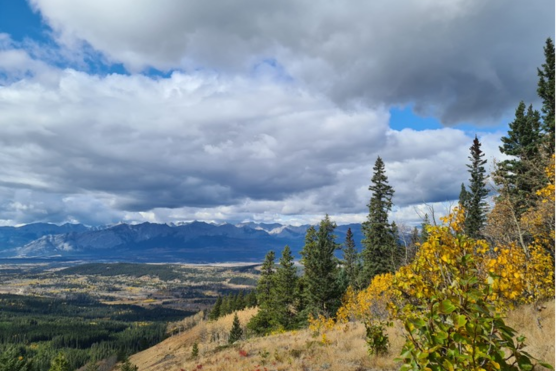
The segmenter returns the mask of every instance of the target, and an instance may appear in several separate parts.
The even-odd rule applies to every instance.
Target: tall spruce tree
[[[470,179],[468,201],[468,205],[465,222],[465,231],[470,237],[479,238],[482,230],[486,221],[486,214],[488,205],[485,199],[488,195],[488,190],[486,187],[486,172],[484,166],[487,161],[483,159],[484,155],[481,149],[481,144],[476,135],[470,148],[471,153],[469,157],[472,163],[467,165],[470,175]]]
[[[306,300],[307,311],[311,314],[316,315],[321,314],[326,316],[330,316],[334,315],[340,304],[341,294],[338,282],[338,261],[333,253],[340,247],[335,241],[334,231],[337,225],[329,219],[328,214],[320,223],[318,231],[313,227],[309,228],[306,235],[305,244],[301,252],[304,269],[305,301]]]
[[[346,235],[344,244],[342,248],[343,254],[343,267],[347,281],[348,286],[350,286],[358,291],[360,289],[359,284],[359,276],[361,268],[360,257],[355,245],[351,228],[348,228]]]
[[[289,330],[294,328],[296,312],[294,306],[296,302],[296,293],[298,277],[297,276],[297,270],[294,264],[294,259],[290,248],[286,245],[282,252],[281,258],[275,274],[275,290],[274,294],[275,298],[275,303],[273,316],[273,321],[278,328]]]
[[[254,315],[246,326],[257,334],[267,334],[273,329],[273,312],[274,304],[275,282],[275,255],[274,251],[269,251],[266,256],[262,266],[259,280],[256,289],[257,299],[259,310],[255,316]]]
[[[259,281],[258,281],[256,290],[257,292],[257,298],[259,306],[263,306],[272,301],[273,296],[273,292],[275,284],[275,255],[274,251],[269,251],[266,255],[261,270]]]
[[[218,296],[217,300],[214,305],[211,311],[208,316],[209,320],[214,320],[218,319],[221,315],[221,309],[223,300],[221,296]]]
[[[363,263],[362,280],[367,286],[375,275],[394,271],[395,267],[392,263],[392,259],[393,251],[396,247],[391,224],[388,221],[388,213],[393,206],[392,199],[394,192],[393,188],[388,183],[388,179],[385,173],[385,168],[384,163],[380,157],[378,157],[373,168],[374,172],[369,189],[372,193],[369,205],[369,214],[366,221],[362,225],[363,232],[365,237],[362,241],[363,249],[362,253]]]
[[[527,109],[524,103],[521,101],[516,111],[514,122],[509,124],[509,130],[507,136],[501,138],[503,145],[499,147],[501,152],[512,157],[512,158],[499,163],[495,176],[495,181],[501,188],[502,196],[508,197],[518,217],[534,202],[534,192],[544,184],[538,182],[538,166],[537,161],[539,154],[539,149],[542,142],[542,135],[540,131],[540,116],[538,112],[533,110],[531,104]]]
[[[550,155],[554,153],[555,137],[555,51],[552,39],[548,38],[544,48],[545,62],[542,66],[542,69],[537,69],[539,78],[537,92],[543,101],[542,113],[543,111],[543,130],[546,134],[547,149]]]

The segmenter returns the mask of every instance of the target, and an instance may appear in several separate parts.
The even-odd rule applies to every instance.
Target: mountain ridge
[[[295,255],[303,248],[305,233],[309,225],[299,226],[292,226],[275,223],[261,223],[215,224],[198,221],[188,223],[174,224],[144,222],[139,224],[120,223],[102,228],[98,227],[89,227],[79,224],[65,224],[60,226],[46,223],[36,223],[18,227],[0,227],[0,258],[15,258],[19,259],[42,258],[47,259],[72,258],[89,261],[102,260],[154,262],[196,262],[200,263],[238,261],[261,261],[269,250],[281,251],[285,245],[289,245]],[[343,243],[347,229],[352,228],[357,246],[362,238],[360,224],[339,225],[336,229],[337,243]]]

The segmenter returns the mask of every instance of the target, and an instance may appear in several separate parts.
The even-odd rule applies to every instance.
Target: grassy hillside
[[[391,345],[390,353],[383,357],[368,357],[365,339],[365,327],[359,323],[351,323],[333,329],[326,333],[325,343],[321,334],[315,338],[309,330],[304,330],[245,340],[231,347],[227,347],[227,337],[234,316],[230,315],[213,322],[202,321],[198,315],[196,319],[188,319],[190,329],[168,339],[157,345],[131,357],[131,362],[137,365],[140,371],[188,370],[224,370],[228,371],[251,370],[255,371],[286,370],[395,370],[399,368],[394,360],[399,353],[404,342],[403,329],[398,325],[388,329]],[[528,338],[526,351],[554,365],[555,308],[553,300],[545,304],[545,308],[539,311],[532,305],[523,306],[509,313],[507,322]],[[238,313],[242,325],[247,323],[248,319],[256,313],[256,308]],[[191,348],[196,340],[199,344],[199,357],[191,360]]]

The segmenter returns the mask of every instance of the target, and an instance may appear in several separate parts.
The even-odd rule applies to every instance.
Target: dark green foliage
[[[379,323],[375,323],[365,322],[366,332],[366,340],[369,350],[369,355],[383,355],[387,354],[390,345],[388,336],[383,325]]]
[[[373,168],[374,172],[369,189],[372,193],[371,199],[368,205],[369,213],[367,220],[363,223],[362,228],[365,237],[362,242],[363,246],[362,256],[363,258],[363,267],[362,278],[365,285],[367,285],[375,275],[394,271],[395,267],[392,257],[393,253],[396,248],[396,243],[391,225],[388,221],[388,214],[393,205],[392,200],[394,192],[393,188],[388,183],[388,179],[385,173],[385,168],[384,163],[380,157],[378,157]]]
[[[256,290],[257,294],[257,298],[259,306],[263,306],[267,303],[271,303],[273,298],[273,292],[275,284],[274,280],[275,268],[275,255],[274,251],[269,251],[266,256],[261,269],[261,273],[259,281]]]
[[[539,150],[542,139],[542,135],[540,131],[540,120],[539,113],[533,110],[531,105],[525,113],[526,106],[522,101],[516,110],[515,118],[513,122],[509,124],[510,129],[506,137],[501,138],[503,144],[500,148],[501,152],[513,158],[499,163],[495,178],[496,183],[502,187],[501,192],[504,197],[508,197],[518,217],[534,202],[533,196],[536,190],[543,186],[543,182],[538,182],[538,166]]]
[[[464,184],[462,182],[461,186],[461,190],[459,196],[458,204],[459,206],[464,208],[464,210],[467,210],[469,206],[470,199],[470,195],[468,191],[466,189]]]
[[[256,279],[248,277],[234,277],[229,280],[230,285],[231,284],[238,285],[257,286],[256,285],[258,281]]]
[[[350,227],[348,228],[344,244],[342,248],[343,254],[343,269],[346,277],[347,285],[352,287],[357,290],[361,289],[360,288],[359,281],[359,277],[361,269],[361,263],[359,254],[357,251],[353,238],[353,234]]]
[[[428,240],[428,236],[429,236],[427,229],[427,227],[431,225],[430,220],[428,214],[425,214],[423,218],[423,221],[421,225],[420,243],[422,243]]]
[[[68,361],[63,353],[59,353],[51,362],[51,366],[49,370],[50,371],[71,371],[71,369]]]
[[[257,306],[256,292],[252,291],[246,294],[244,290],[240,290],[239,292],[231,292],[223,297],[219,296],[217,300],[210,311],[208,318],[210,320],[215,320],[228,314],[248,308]]]
[[[230,331],[230,332],[228,340],[228,344],[232,344],[238,341],[242,338],[243,334],[243,331],[241,327],[239,319],[236,312],[234,316],[232,327]]]
[[[543,101],[542,113],[543,111],[543,123],[542,128],[546,135],[546,147],[549,154],[554,154],[555,134],[555,62],[555,54],[553,41],[548,37],[544,48],[545,62],[542,66],[542,69],[537,69],[539,79],[537,92]]]
[[[306,235],[305,244],[301,252],[304,269],[305,298],[308,313],[315,315],[321,314],[327,316],[334,315],[340,304],[340,298],[342,294],[338,284],[338,261],[333,254],[340,247],[335,241],[334,231],[337,225],[329,219],[328,214],[320,223],[318,231],[313,227],[309,228]]]
[[[250,291],[246,297],[245,302],[246,307],[248,308],[252,308],[257,306],[257,301],[256,292],[254,291]]]
[[[252,317],[247,326],[249,329],[258,334],[266,334],[270,332],[275,324],[273,318],[275,283],[275,254],[273,251],[269,251],[266,256],[261,269],[260,278],[256,290],[259,309],[256,315]]]
[[[24,361],[22,370],[35,371],[48,371],[51,362],[61,350],[72,371],[88,363],[119,354],[123,357],[136,353],[166,339],[166,322],[179,320],[191,313],[163,308],[148,309],[129,305],[104,305],[89,299],[76,301],[11,295],[0,295],[0,365],[4,358],[15,359],[21,356]],[[133,322],[149,322],[144,326],[135,326]]]
[[[403,264],[404,260],[404,248],[400,243],[401,239],[399,229],[396,223],[392,222],[391,226],[392,240],[393,238],[391,253],[391,263],[394,267],[394,270],[396,270]]]
[[[208,319],[210,320],[214,320],[218,319],[221,315],[221,313],[222,301],[223,301],[221,296],[218,296],[217,300],[209,314]]]
[[[467,204],[465,224],[465,231],[467,235],[473,238],[479,238],[482,230],[486,221],[486,216],[488,204],[485,200],[488,195],[488,190],[486,187],[486,172],[484,166],[487,161],[483,159],[484,155],[481,149],[481,144],[476,135],[470,148],[471,155],[469,157],[471,164],[466,165],[469,169],[470,177],[469,191],[467,197]]]
[[[0,371],[26,371],[30,370],[29,364],[29,360],[22,357],[19,349],[14,346],[9,346],[4,352],[0,352]]]
[[[169,281],[177,279],[184,279],[183,274],[177,269],[175,265],[155,264],[143,264],[121,263],[89,263],[67,268],[57,272],[58,275],[73,275],[77,274],[82,275],[90,275],[111,276],[124,275],[134,277],[139,277],[147,275],[151,276],[155,276],[164,281]]]
[[[297,270],[294,264],[294,260],[289,246],[285,246],[278,266],[275,275],[274,301],[273,320],[275,327],[282,329],[289,330],[293,329],[296,322],[295,319],[296,313],[295,309],[297,280]]]
[[[198,343],[195,341],[193,344],[191,352],[191,358],[194,359],[198,357],[199,352]]]
[[[138,369],[138,367],[130,362],[129,359],[126,359],[122,365],[120,367],[120,371],[137,371]]]

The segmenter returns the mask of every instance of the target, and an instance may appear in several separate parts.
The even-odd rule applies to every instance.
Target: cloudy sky
[[[395,191],[393,219],[409,225],[418,222],[424,203],[435,206],[440,214],[444,205],[457,198],[461,183],[467,181],[466,165],[472,138],[478,134],[489,161],[501,157],[497,147],[520,99],[538,106],[536,68],[543,63],[542,48],[547,37],[554,37],[554,0],[489,0],[320,1],[300,0],[267,1],[255,0],[190,1],[173,0],[0,0],[0,225],[14,225],[39,221],[59,223],[78,222],[93,225],[119,222],[228,221],[273,221],[297,224],[317,221],[327,212],[339,223],[364,221],[373,165],[379,154],[385,161],[388,178]]]

